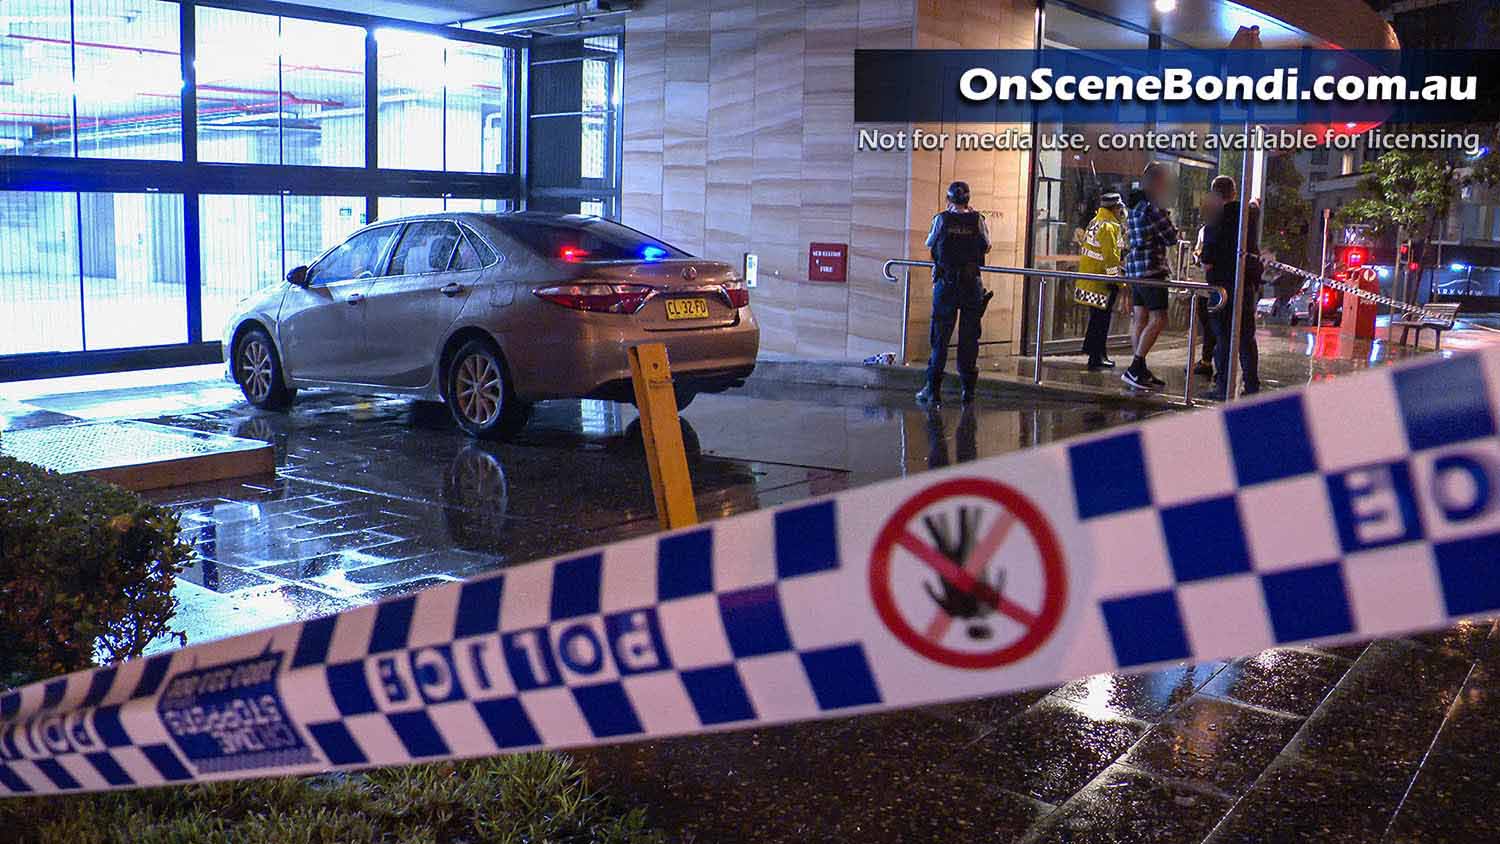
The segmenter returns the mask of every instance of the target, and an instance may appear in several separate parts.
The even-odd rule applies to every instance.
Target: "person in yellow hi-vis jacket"
[[[1121,276],[1124,204],[1119,193],[1105,193],[1100,198],[1099,209],[1084,233],[1081,245],[1080,272],[1117,277]],[[1088,357],[1087,367],[1091,371],[1112,368],[1114,364],[1105,353],[1112,314],[1121,284],[1079,279],[1074,286],[1074,300],[1090,309],[1082,350]]]

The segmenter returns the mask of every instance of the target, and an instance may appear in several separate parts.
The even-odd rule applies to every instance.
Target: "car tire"
[[[675,401],[677,409],[680,412],[688,408],[688,407],[699,394],[695,391],[677,391],[675,394]]]
[[[464,344],[453,357],[445,377],[446,385],[445,396],[448,407],[457,425],[471,436],[481,439],[493,439],[511,435],[522,429],[530,418],[531,406],[516,398],[500,350],[492,341],[475,339]]]
[[[285,385],[284,372],[277,350],[268,333],[263,328],[255,327],[242,333],[235,344],[232,361],[234,378],[248,402],[261,409],[280,410],[289,407],[295,398],[296,390]]]

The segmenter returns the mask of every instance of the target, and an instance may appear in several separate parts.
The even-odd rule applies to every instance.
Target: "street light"
[[[1155,0],[1154,8],[1158,13],[1165,14],[1173,12],[1177,6],[1177,0]]]

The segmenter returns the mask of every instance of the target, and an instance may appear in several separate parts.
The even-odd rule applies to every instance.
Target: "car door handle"
[[[439,287],[439,292],[446,296],[451,297],[458,295],[464,288],[459,283],[449,283],[440,288]]]
[[[364,301],[365,297],[363,294],[353,293],[347,297],[346,302],[351,305],[357,305]]]

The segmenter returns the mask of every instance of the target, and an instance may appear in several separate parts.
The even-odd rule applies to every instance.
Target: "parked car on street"
[[[1267,296],[1259,299],[1257,303],[1257,316],[1260,321],[1266,323],[1280,323],[1294,325],[1315,321],[1316,300],[1319,286],[1316,282],[1309,281],[1282,303],[1274,296]]]
[[[224,329],[226,377],[239,384],[247,400],[261,408],[289,407],[299,387],[332,386],[446,402],[460,428],[477,437],[493,437],[522,427],[537,400],[588,397],[633,401],[626,348],[646,341],[666,343],[680,408],[700,393],[721,391],[743,383],[754,367],[760,341],[746,286],[730,265],[696,258],[634,229],[598,217],[528,212],[493,214],[455,212],[406,217],[365,226],[309,264],[241,302]]]

